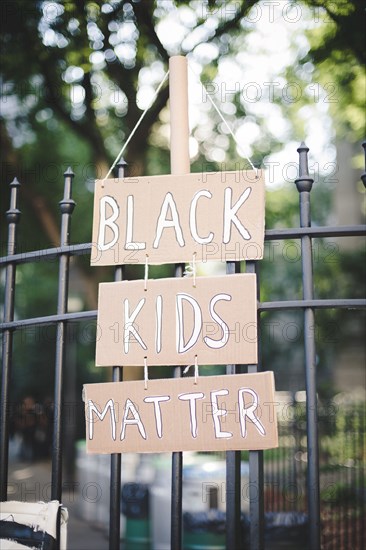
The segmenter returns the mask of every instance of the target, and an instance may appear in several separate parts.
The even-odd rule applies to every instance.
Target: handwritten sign
[[[195,362],[195,356],[200,364],[257,363],[257,334],[256,279],[254,274],[238,274],[218,277],[197,277],[195,287],[192,278],[175,278],[148,280],[146,292],[143,280],[99,284],[98,327],[96,346],[96,365],[101,366],[124,365],[143,365],[145,357],[148,365],[187,365]]]
[[[193,378],[150,380],[145,391],[143,381],[122,382],[84,385],[87,453],[157,452],[186,451],[220,451],[250,449],[255,450],[272,448],[278,446],[278,441],[274,394],[274,379],[272,371],[254,374],[199,377],[196,385]]]
[[[96,182],[95,189],[91,265],[144,264],[147,256],[150,264],[190,262],[195,254],[197,261],[259,259],[263,258],[264,232],[264,178],[261,171],[237,171],[235,172],[205,173],[117,179]]]

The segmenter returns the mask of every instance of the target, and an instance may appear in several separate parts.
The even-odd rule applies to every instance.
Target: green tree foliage
[[[321,2],[309,1],[322,24],[307,33],[311,48],[308,55],[302,60],[303,64],[309,62],[314,64],[316,68],[316,79],[327,91],[331,100],[329,103],[332,116],[337,129],[344,137],[352,142],[361,141],[364,137],[364,111],[366,87],[365,64],[366,60],[365,51],[363,46],[365,22],[365,11],[363,3],[358,1],[347,2],[343,1],[337,2],[329,1]]]
[[[1,79],[3,92],[4,120],[1,127],[2,140],[6,141],[2,178],[8,181],[15,171],[27,181],[27,203],[42,225],[52,243],[58,231],[50,221],[56,219],[49,200],[57,184],[47,185],[44,180],[61,180],[61,172],[53,167],[66,169],[67,162],[75,165],[77,176],[83,180],[103,176],[118,150],[133,128],[141,113],[138,93],[144,76],[151,68],[150,85],[155,87],[166,70],[169,56],[176,53],[194,54],[202,69],[201,79],[210,83],[217,73],[219,60],[234,58],[241,49],[246,47],[245,38],[255,31],[251,9],[257,6],[264,21],[268,21],[272,11],[262,3],[254,0],[232,3],[219,1],[183,2],[115,0],[111,1],[69,0],[65,2],[45,2],[30,0],[15,0],[2,2],[1,43],[3,53]],[[362,86],[359,63],[364,61],[362,43],[362,9],[358,2],[318,2],[313,0],[296,3],[296,9],[310,10],[310,20],[318,23],[309,30],[310,47],[299,61],[317,63],[325,85],[330,74],[337,74],[338,96],[342,101],[341,113],[337,113],[338,119],[347,119],[349,128],[359,133],[362,117],[356,117],[355,107],[362,99]],[[168,97],[167,85],[148,112],[128,150],[128,160],[134,173],[158,172],[163,173],[169,171],[168,154],[156,135]],[[159,31],[159,25],[178,9],[180,23],[181,43],[169,43]],[[236,92],[230,99],[238,120],[251,113]],[[258,143],[259,151],[258,162],[280,142],[267,133],[265,143]],[[192,169],[199,169],[211,158],[203,145]],[[228,149],[229,161],[235,163],[235,148],[222,139],[219,146]],[[212,45],[209,58],[198,51],[201,45]],[[223,129],[214,112],[209,114],[215,121],[212,132]],[[78,203],[90,206],[90,199],[83,193]],[[293,111],[301,106],[298,102],[292,102]],[[295,139],[302,139],[300,127]],[[41,201],[44,209],[35,207]],[[258,115],[258,123],[266,123]],[[85,240],[86,230],[79,238]],[[297,124],[293,116],[293,127]]]

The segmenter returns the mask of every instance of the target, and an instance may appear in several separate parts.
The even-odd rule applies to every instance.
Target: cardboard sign
[[[186,365],[194,363],[197,355],[197,362],[202,365],[234,363],[248,364],[257,362],[257,332],[256,279],[254,274],[239,274],[217,277],[197,277],[195,287],[191,278],[148,279],[146,292],[143,280],[106,283],[99,284],[98,325],[96,347],[96,365],[101,366],[126,365],[143,365],[145,357],[147,365]]]
[[[196,385],[193,377],[178,379],[150,380],[145,391],[144,381],[90,384],[84,386],[87,453],[98,453],[200,451],[255,450],[272,448],[278,446],[278,440],[274,393],[274,378],[272,372],[253,374],[198,377]]]
[[[190,262],[195,254],[197,261],[259,259],[263,258],[264,236],[264,178],[261,171],[236,171],[238,172],[201,173],[118,179],[96,181],[94,207],[91,265],[144,264],[147,256],[150,264]]]

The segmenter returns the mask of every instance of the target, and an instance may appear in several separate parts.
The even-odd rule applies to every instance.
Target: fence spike
[[[75,201],[71,198],[72,190],[72,181],[75,175],[70,166],[68,169],[64,173],[64,195],[63,199],[59,203],[60,209],[62,214],[67,214],[71,215],[76,205]]]
[[[18,177],[14,177],[13,181],[8,185],[11,187],[17,187],[21,185],[21,184],[17,178]]]
[[[8,224],[12,223],[17,224],[19,221],[21,213],[17,207],[18,199],[18,190],[21,185],[18,179],[15,176],[13,180],[9,185],[11,190],[10,205],[9,209],[6,213],[6,219]]]
[[[300,193],[305,191],[310,192],[314,181],[314,179],[309,176],[308,169],[308,155],[309,149],[304,142],[302,142],[297,150],[299,154],[299,178],[296,179],[295,182],[297,188]]]
[[[109,548],[119,548],[120,542],[120,518],[121,496],[121,478],[122,458],[121,454],[111,454],[110,465],[110,512],[109,535]],[[123,178],[125,175],[125,168],[127,167],[128,163],[121,157],[114,168],[114,172],[117,178]],[[115,382],[119,382],[123,381],[123,367],[119,366],[113,366],[112,373],[112,380]],[[125,279],[124,265],[120,265],[115,267],[115,275],[114,280],[118,282]]]
[[[67,176],[74,177],[75,175],[71,167],[69,166],[66,171],[65,171],[63,175],[66,177]]]
[[[304,308],[304,351],[305,383],[307,398],[306,404],[308,465],[307,478],[307,493],[309,521],[309,546],[313,550],[320,550],[320,515],[319,464],[317,398],[316,367],[316,346],[313,328],[315,324],[314,310],[310,308]],[[310,194],[314,179],[309,176],[308,169],[308,148],[303,141],[297,150],[299,154],[299,177],[295,181],[299,193],[300,215],[300,227],[311,227]],[[312,241],[310,235],[303,235],[301,239],[301,255],[303,294],[303,300],[313,300],[314,291],[312,257]]]
[[[117,175],[118,178],[122,178],[125,176],[125,172],[128,165],[128,164],[123,157],[118,161],[118,162],[115,167]]]
[[[12,366],[13,344],[13,331],[8,329],[3,332],[2,345],[2,354],[0,414],[0,500],[7,501],[8,485],[9,437],[10,413],[10,387]],[[18,208],[18,192],[20,187],[20,183],[16,177],[10,184],[10,204],[9,209],[5,214],[8,227],[7,252],[8,256],[13,256],[16,251],[17,229],[21,214]],[[5,278],[4,301],[4,311],[3,316],[4,322],[12,322],[14,318],[15,290],[16,266],[15,262],[10,262],[6,269]]]

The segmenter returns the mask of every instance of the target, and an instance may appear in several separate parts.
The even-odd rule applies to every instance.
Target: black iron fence
[[[311,227],[310,197],[313,181],[308,172],[308,149],[303,143],[299,149],[299,176],[295,181],[299,194],[300,227],[289,229],[268,229],[265,235],[266,241],[300,240],[301,246],[302,299],[262,301],[258,295],[258,326],[261,327],[261,315],[268,312],[300,311],[303,318],[303,337],[306,398],[299,402],[292,395],[287,409],[291,416],[279,420],[280,447],[274,451],[226,452],[226,530],[226,548],[234,550],[241,548],[262,549],[269,546],[264,536],[278,525],[279,515],[283,525],[292,521],[288,512],[299,512],[297,528],[303,527],[309,550],[365,548],[364,436],[365,432],[364,406],[339,406],[338,415],[323,413],[317,398],[315,311],[322,309],[358,309],[366,307],[366,299],[314,299],[314,292],[312,243],[314,238],[365,236],[366,226]],[[8,229],[7,252],[0,260],[0,266],[4,268],[4,318],[0,326],[3,338],[2,345],[1,431],[0,467],[1,500],[8,500],[8,464],[11,411],[10,388],[11,384],[14,335],[21,331],[53,325],[56,331],[55,342],[54,391],[51,420],[52,458],[51,499],[62,501],[62,487],[63,431],[65,423],[64,395],[65,361],[68,346],[67,327],[96,319],[97,311],[68,312],[70,258],[76,255],[90,255],[91,243],[70,245],[70,223],[75,204],[72,198],[73,172],[69,168],[64,175],[64,196],[60,202],[61,218],[61,241],[59,247],[21,253],[16,246],[20,214],[17,203],[21,185],[15,178],[11,185],[10,207],[6,214]],[[22,319],[15,319],[16,273],[18,265],[57,259],[59,264],[57,311],[51,315]],[[177,452],[172,455],[171,508],[171,547],[177,550],[182,547],[182,498],[183,454]],[[114,550],[120,547],[121,477],[123,458],[119,453],[110,457],[110,500],[109,547]],[[249,506],[246,528],[247,535],[243,534],[243,519],[241,515],[241,461],[249,461],[249,480],[246,489]],[[242,372],[252,373],[261,370],[261,362],[257,365],[227,365],[227,375]],[[345,452],[343,458],[332,462],[331,435],[334,446],[351,450],[351,454]],[[112,381],[123,381],[123,367],[117,366],[112,369]],[[257,261],[247,261],[245,271],[258,274]],[[227,273],[239,272],[239,262],[227,262]],[[115,269],[115,281],[124,279],[124,266]],[[117,176],[123,178],[125,167],[123,162],[117,166]],[[177,265],[175,274],[182,277],[184,266]],[[283,535],[290,545],[291,539],[288,531]],[[181,369],[177,367],[175,375],[180,377]],[[319,415],[324,417],[327,422],[319,422]],[[366,173],[361,178],[366,185]],[[77,397],[82,408],[81,396]]]

